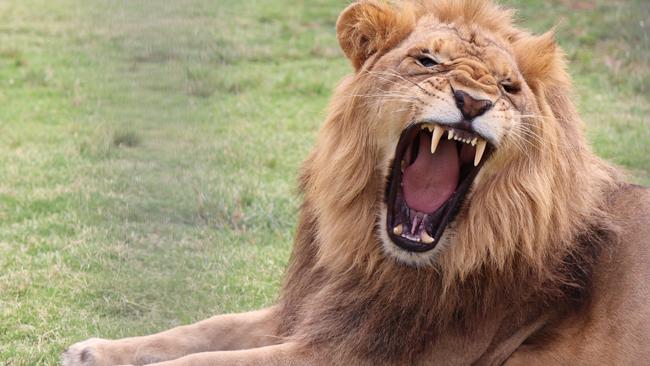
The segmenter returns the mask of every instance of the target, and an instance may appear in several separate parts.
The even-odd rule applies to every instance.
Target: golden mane
[[[345,78],[334,93],[327,118],[319,133],[316,146],[303,166],[301,184],[306,203],[302,213],[316,218],[314,233],[317,244],[318,265],[338,272],[358,266],[371,274],[376,266],[387,261],[381,251],[376,232],[378,206],[382,201],[387,167],[381,164],[382,144],[372,121],[367,121],[368,107],[362,95],[372,88],[373,79],[365,71],[386,52],[410,32],[421,17],[434,17],[452,27],[466,25],[473,31],[489,31],[508,44],[520,69],[536,98],[542,114],[525,119],[534,135],[526,144],[506,140],[504,148],[519,151],[497,161],[499,169],[484,173],[471,195],[472,205],[456,219],[457,236],[454,245],[440,253],[435,266],[446,280],[446,286],[488,264],[497,271],[507,271],[515,260],[522,260],[530,265],[530,270],[543,275],[550,260],[560,260],[577,235],[596,222],[607,221],[601,209],[606,195],[615,180],[615,171],[593,155],[583,136],[583,125],[571,101],[571,85],[562,52],[556,46],[551,33],[536,36],[516,28],[512,22],[512,12],[486,1],[468,1],[438,0],[388,4],[380,1],[367,1],[366,13],[355,15],[370,21],[371,27],[390,27],[378,32],[382,36],[371,40],[363,26],[355,27],[347,33],[362,32],[363,36],[339,33],[339,41],[359,72]],[[366,55],[349,54],[346,45],[355,43],[354,39],[374,43]],[[355,61],[355,57],[369,58],[365,64]],[[386,17],[387,12],[397,16]]]
[[[339,17],[339,41],[357,71],[343,79],[332,97],[327,119],[320,129],[316,144],[303,166],[300,184],[304,197],[296,239],[280,300],[283,323],[280,333],[315,347],[334,343],[330,355],[334,364],[358,357],[381,362],[409,363],[418,352],[423,334],[472,332],[498,309],[532,309],[522,304],[532,302],[541,308],[552,303],[557,310],[588,297],[592,267],[608,241],[616,240],[617,228],[605,210],[608,196],[621,180],[616,170],[595,156],[584,139],[582,123],[571,101],[571,86],[563,55],[549,33],[539,36],[517,29],[511,22],[512,13],[487,1],[440,0],[393,4],[364,0],[366,14],[356,14],[357,19],[372,19],[370,27],[399,26],[404,29],[374,30],[379,36],[364,53],[351,52],[347,44],[370,44],[368,24],[361,28],[354,25],[342,32],[341,22],[349,11]],[[507,45],[540,107],[540,115],[523,118],[530,132],[526,142],[506,138],[500,148],[513,153],[494,155],[491,165],[499,168],[480,172],[467,199],[472,202],[461,210],[455,220],[456,237],[436,255],[431,266],[410,267],[385,254],[381,246],[379,212],[383,204],[389,167],[380,157],[393,153],[394,144],[385,141],[386,127],[369,120],[372,108],[364,97],[376,87],[371,68],[389,49],[396,46],[424,17],[434,17],[458,29],[459,35],[472,37],[472,32],[489,31]],[[383,332],[387,323],[392,327],[391,336]],[[386,11],[397,14],[394,18],[386,17]]]

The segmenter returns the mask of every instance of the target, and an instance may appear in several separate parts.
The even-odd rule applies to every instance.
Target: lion
[[[72,345],[62,356],[63,366],[115,365],[510,365],[637,365],[650,363],[650,238],[650,190],[626,182],[626,174],[595,156],[585,139],[583,125],[571,100],[572,89],[563,54],[550,32],[538,36],[513,25],[512,11],[485,0],[439,0],[400,2],[361,0],[346,7],[336,23],[337,39],[355,71],[338,85],[314,147],[301,169],[300,188],[303,196],[294,248],[278,302],[269,308],[241,314],[222,315],[152,335],[115,340],[91,339]]]

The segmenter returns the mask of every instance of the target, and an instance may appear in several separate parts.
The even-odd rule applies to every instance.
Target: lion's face
[[[553,243],[570,235],[576,223],[567,213],[582,206],[598,189],[575,180],[575,172],[587,163],[589,151],[581,132],[581,124],[570,101],[570,81],[565,71],[563,57],[550,34],[535,36],[512,26],[510,12],[485,0],[432,0],[394,5],[381,1],[363,0],[349,6],[338,19],[337,36],[343,50],[357,71],[343,80],[334,95],[327,120],[303,172],[303,185],[311,211],[317,222],[314,232],[319,243],[319,261],[343,268],[353,263],[373,265],[388,255],[412,265],[438,264],[444,273],[462,274],[489,263],[501,269],[516,256],[535,262],[549,249],[536,243]]]
[[[449,242],[454,233],[454,221],[463,207],[472,205],[471,194],[474,186],[480,184],[482,174],[497,174],[499,169],[497,162],[501,159],[513,159],[523,152],[516,147],[527,142],[532,133],[523,117],[536,114],[535,100],[506,45],[501,44],[487,32],[456,25],[442,24],[434,20],[425,18],[418,22],[413,32],[395,48],[378,59],[372,67],[366,70],[365,83],[371,86],[366,98],[361,101],[368,104],[377,135],[386,169],[387,184],[385,201],[381,208],[382,225],[380,234],[386,251],[408,262],[417,263],[430,260],[442,243]]]
[[[507,161],[527,159],[528,145],[536,143],[539,111],[538,102],[521,71],[511,41],[473,22],[446,22],[435,16],[423,16],[415,20],[400,18],[373,2],[362,2],[339,19],[339,36],[344,50],[358,68],[356,79],[356,110],[363,110],[378,150],[379,165],[383,172],[382,181],[386,182],[385,195],[378,198],[379,234],[385,252],[411,264],[429,264],[447,243],[453,242],[464,213],[472,207],[474,194],[486,176],[498,175]],[[382,53],[378,52],[379,42],[368,35],[368,27],[386,27],[375,34],[386,42],[394,35],[393,43]],[[354,32],[365,34],[355,44]],[[409,27],[401,23],[413,21]]]
[[[536,114],[534,98],[508,49],[486,34],[425,19],[418,23],[413,33],[397,47],[379,59],[372,68],[366,71],[372,88],[364,102],[369,103],[375,123],[386,169],[387,193],[381,209],[382,225],[380,234],[386,251],[408,262],[417,263],[430,260],[442,243],[449,242],[454,233],[453,226],[458,213],[466,206],[472,206],[471,192],[483,174],[498,174],[499,160],[517,158],[523,151],[516,146],[526,143],[531,133],[523,117]]]

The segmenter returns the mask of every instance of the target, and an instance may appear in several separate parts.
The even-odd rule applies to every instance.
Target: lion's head
[[[315,148],[305,164],[302,183],[307,209],[315,219],[319,262],[342,270],[354,264],[371,268],[387,260],[409,265],[437,267],[441,273],[460,278],[482,265],[503,270],[514,257],[536,266],[565,248],[575,235],[598,216],[604,189],[611,183],[612,170],[593,155],[584,140],[581,123],[570,100],[570,80],[566,72],[564,59],[551,33],[535,36],[512,25],[512,12],[486,1],[437,0],[397,3],[367,0],[352,4],[338,17],[337,34],[341,47],[356,70],[338,86]]]

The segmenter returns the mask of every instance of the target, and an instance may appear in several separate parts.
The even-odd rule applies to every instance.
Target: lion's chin
[[[426,122],[419,122],[411,125],[403,131],[397,145],[387,186],[384,225],[383,233],[388,241],[399,247],[399,253],[410,258],[416,253],[428,252],[438,246],[448,225],[452,223],[477,175],[493,150],[483,137],[473,132]]]
[[[413,251],[405,249],[397,243],[388,235],[388,231],[386,226],[387,220],[387,211],[385,208],[380,211],[380,224],[378,228],[378,234],[381,244],[382,250],[385,256],[392,258],[397,262],[404,265],[420,268],[434,266],[441,252],[445,250],[455,237],[455,230],[453,222],[448,225],[442,236],[430,250],[424,251]]]

